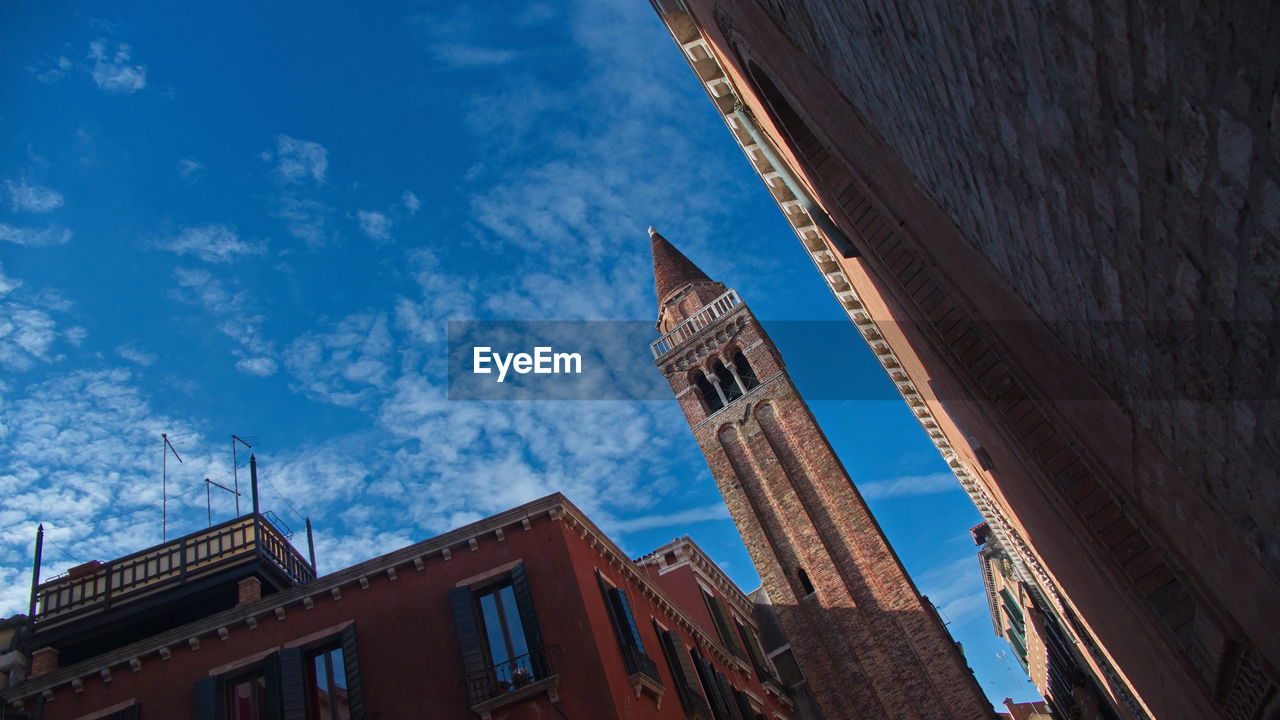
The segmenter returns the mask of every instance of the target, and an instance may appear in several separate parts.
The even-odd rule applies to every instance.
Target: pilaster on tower
[[[892,718],[896,720],[991,720],[995,713],[933,608],[921,597],[789,377],[777,349],[736,292],[711,279],[651,227],[661,337],[651,345],[655,361],[671,385],[760,576],[825,720]]]

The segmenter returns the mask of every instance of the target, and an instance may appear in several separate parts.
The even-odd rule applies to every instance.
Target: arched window
[[[816,591],[803,567],[797,567],[796,570],[797,579],[804,597],[811,595]]]
[[[738,384],[730,370],[721,362],[717,360],[712,369],[728,402],[732,402],[743,395],[743,390]]]
[[[724,407],[724,403],[721,399],[719,394],[701,370],[695,370],[692,375],[692,381],[703,407],[705,412],[709,415],[719,410]]]
[[[732,362],[738,378],[742,381],[744,391],[749,391],[756,387],[760,384],[758,379],[743,353],[739,349],[732,357]]]

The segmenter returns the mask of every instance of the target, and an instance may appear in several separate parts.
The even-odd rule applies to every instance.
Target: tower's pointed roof
[[[651,238],[655,281],[658,303],[660,304],[673,292],[693,282],[710,282],[710,280],[699,268],[652,227],[648,227],[648,232]]]

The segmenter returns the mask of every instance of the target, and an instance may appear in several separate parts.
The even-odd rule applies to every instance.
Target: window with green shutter
[[[609,617],[621,650],[628,675],[643,674],[661,687],[661,680],[655,663],[647,655],[625,591],[621,588],[609,585],[597,569],[596,576]]]

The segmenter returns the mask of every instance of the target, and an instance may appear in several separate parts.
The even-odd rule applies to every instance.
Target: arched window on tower
[[[713,366],[713,370],[727,401],[732,402],[744,394],[743,390],[738,384],[732,373],[721,361],[717,360]]]
[[[724,404],[719,394],[701,370],[695,370],[691,376],[693,385],[705,412],[709,415],[723,408]]]
[[[807,573],[803,567],[796,567],[796,574],[798,583],[802,592],[802,597],[806,597],[814,593],[815,589]]]
[[[744,390],[748,392],[760,384],[759,380],[741,350],[738,350],[732,357],[732,363],[739,379],[741,380]]]

